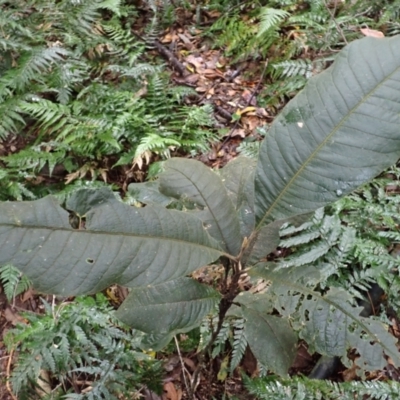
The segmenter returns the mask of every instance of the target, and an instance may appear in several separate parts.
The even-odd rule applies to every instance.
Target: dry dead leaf
[[[52,392],[52,388],[50,384],[50,379],[49,372],[45,370],[40,370],[39,376],[37,380],[37,386],[36,391],[38,395],[42,398],[46,397],[47,396]]]
[[[12,310],[10,307],[7,307],[4,311],[4,315],[5,319],[9,322],[14,326],[18,324],[16,323],[23,323],[25,322],[23,318]]]
[[[206,87],[200,86],[195,88],[196,92],[201,93],[203,93],[207,92],[208,89]]]
[[[253,132],[256,128],[265,124],[265,122],[258,117],[254,115],[247,115],[243,117],[242,117],[241,121],[244,126],[248,131]]]
[[[30,288],[26,291],[25,291],[21,297],[21,302],[24,303],[32,298],[33,298],[34,292],[35,291],[31,288]]]
[[[252,377],[254,377],[258,375],[258,364],[257,360],[251,350],[249,346],[247,346],[245,353],[242,360],[242,365],[245,371]]]
[[[353,365],[349,368],[342,372],[343,379],[346,383],[347,382],[355,380],[357,377],[357,370],[358,368],[355,362],[353,362]]]
[[[256,112],[258,116],[266,118],[270,116],[269,115],[265,109],[263,108],[257,108]]]
[[[171,382],[166,382],[163,387],[164,393],[162,397],[163,400],[180,400],[181,396],[180,397],[173,383]]]
[[[234,129],[231,134],[230,136],[233,137],[237,137],[244,138],[246,135],[246,133],[244,129]]]
[[[255,95],[254,97],[252,93],[250,90],[246,89],[245,89],[242,94],[242,98],[248,103],[250,102],[250,105],[255,106],[257,105],[257,101]]]
[[[188,48],[192,48],[193,46],[190,40],[186,35],[182,33],[178,33],[178,37],[182,40],[183,44],[184,42],[186,46],[187,45]]]
[[[308,369],[313,363],[313,357],[309,354],[308,350],[305,346],[303,342],[298,348],[295,359],[291,367],[292,368],[297,370],[301,370]]]
[[[160,39],[161,43],[169,43],[174,42],[178,40],[178,35],[174,32],[169,32],[171,33],[167,33],[163,38]]]
[[[360,29],[361,33],[366,36],[370,37],[381,38],[385,37],[385,35],[380,31],[367,28],[364,28]]]
[[[202,57],[197,57],[193,55],[190,55],[185,58],[185,62],[194,66],[196,70],[202,69],[204,64],[204,61]]]
[[[216,78],[220,78],[224,76],[220,71],[216,70],[209,69],[205,69],[201,71],[203,73],[206,78],[211,79]]]
[[[185,82],[188,84],[192,85],[197,83],[200,77],[199,74],[190,74],[185,77]]]

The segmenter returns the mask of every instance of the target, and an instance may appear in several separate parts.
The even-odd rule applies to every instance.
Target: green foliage
[[[338,399],[349,400],[359,397],[367,396],[368,399],[377,400],[393,399],[397,397],[400,387],[397,382],[387,382],[377,381],[336,383],[325,380],[313,380],[302,377],[283,380],[272,377],[253,379],[243,376],[246,387],[250,393],[260,400],[268,400],[272,399],[277,400],[334,400]]]
[[[224,48],[227,56],[233,56],[235,60],[256,59],[268,59],[268,67],[266,71],[266,86],[262,95],[264,105],[276,110],[287,98],[291,98],[304,87],[310,77],[322,71],[334,58],[338,50],[355,39],[362,37],[360,29],[366,27],[383,31],[388,36],[395,35],[400,31],[398,19],[400,6],[398,1],[390,2],[379,0],[366,9],[365,1],[347,2],[331,2],[320,0],[300,2],[296,0],[272,0],[266,7],[263,1],[246,1],[237,6],[226,6],[222,15],[206,32],[216,37],[215,46]],[[222,6],[214,7],[218,9]]]
[[[26,276],[21,274],[20,271],[11,265],[8,264],[0,267],[0,282],[3,287],[4,293],[8,301],[11,302],[13,298],[24,292],[30,288],[31,284],[29,280]]]
[[[146,333],[146,342],[152,349],[165,347],[175,334],[188,331],[202,325],[201,334],[206,337],[203,318],[214,320],[215,309],[218,304],[218,315],[202,352],[212,356],[218,354],[230,340],[232,350],[231,368],[238,364],[247,344],[265,369],[285,377],[295,357],[298,339],[306,341],[311,352],[340,357],[345,365],[357,364],[360,374],[384,368],[388,356],[395,366],[400,365],[400,359],[395,339],[382,321],[361,315],[362,310],[355,298],[373,275],[355,272],[352,276],[355,290],[346,290],[334,281],[351,263],[368,253],[368,265],[380,267],[377,255],[364,249],[357,232],[359,227],[346,218],[347,210],[325,212],[323,208],[352,192],[398,160],[400,153],[400,109],[399,96],[400,66],[396,51],[399,47],[400,36],[386,39],[367,38],[350,44],[338,55],[332,67],[311,80],[302,92],[292,100],[272,124],[261,146],[257,163],[245,157],[232,161],[217,174],[198,161],[175,158],[167,160],[159,180],[146,185],[134,185],[132,192],[146,207],[132,207],[123,203],[108,189],[78,191],[67,200],[66,209],[73,212],[79,223],[71,227],[68,213],[51,197],[29,202],[5,202],[0,204],[0,262],[13,264],[29,277],[37,290],[64,295],[77,295],[97,292],[114,283],[132,287],[131,292],[117,312],[117,318]],[[196,270],[219,260],[222,271],[207,285],[190,277]],[[397,201],[382,215],[371,213],[371,219],[380,218],[395,235]],[[279,230],[283,236],[282,246],[294,250],[287,260],[276,260],[272,254],[279,244]],[[359,354],[354,361],[347,354],[351,348]],[[387,240],[383,234],[371,234],[381,240]],[[363,223],[367,233],[370,222],[367,218]],[[19,245],[8,246],[10,238]],[[182,207],[167,208],[176,202]],[[393,260],[386,265],[392,267],[398,262]],[[245,277],[252,279],[246,288]],[[258,286],[260,279],[269,284]],[[313,213],[314,219],[305,223]]]
[[[95,300],[90,297],[76,298],[73,303],[64,302],[57,306],[53,306],[43,301],[45,315],[27,313],[23,314],[28,324],[21,324],[7,332],[5,340],[9,349],[18,348],[18,359],[10,380],[14,391],[20,400],[44,398],[36,391],[38,386],[42,387],[45,393],[47,388],[51,388],[51,392],[47,392],[45,398],[88,399],[116,399],[122,396],[131,396],[145,385],[160,393],[161,365],[139,350],[143,334],[130,330],[115,318],[114,313],[107,304],[107,300],[101,295],[97,295]],[[48,371],[48,382],[43,382],[43,371]],[[89,388],[87,383],[80,384],[76,381],[91,382]]]
[[[351,194],[338,201],[324,211],[318,210],[311,221],[305,223],[300,226],[289,226],[281,230],[281,247],[290,249],[291,254],[280,262],[283,267],[288,266],[315,265],[324,275],[326,279],[324,285],[344,288],[358,298],[364,298],[372,282],[378,282],[388,295],[388,305],[399,313],[399,284],[398,273],[400,265],[396,248],[393,244],[399,240],[397,229],[399,222],[398,208],[399,200],[399,195],[396,190],[399,184],[397,167],[392,167],[380,177]]]
[[[193,154],[207,150],[210,142],[217,138],[213,128],[214,123],[211,106],[186,106],[183,99],[194,91],[186,87],[172,87],[161,65],[150,64],[146,52],[151,44],[151,32],[145,33],[143,42],[132,34],[130,26],[125,21],[127,16],[135,18],[138,11],[127,2],[93,0],[82,2],[39,0],[28,10],[24,2],[14,2],[14,7],[8,7],[5,1],[0,1],[0,8],[6,12],[0,19],[0,45],[5,52],[0,61],[0,110],[3,116],[0,125],[0,138],[5,139],[11,135],[24,135],[23,147],[2,157],[0,195],[3,200],[41,197],[47,193],[59,193],[66,185],[60,184],[38,188],[37,175],[47,175],[49,180],[62,181],[64,177],[67,184],[79,180],[83,182],[98,179],[108,182],[112,169],[124,165],[132,166],[147,164],[155,153],[166,159],[177,149]],[[61,176],[52,173],[57,166]]]
[[[244,319],[239,319],[234,322],[234,329],[232,347],[232,357],[230,367],[231,374],[239,364],[245,353],[248,343],[246,337],[244,333]]]
[[[230,373],[233,373],[236,368],[240,363],[247,348],[248,344],[244,331],[244,319],[240,318],[231,317],[225,319],[213,343],[213,348],[210,356],[214,359],[224,355],[228,347],[230,348],[229,367]],[[215,314],[211,314],[201,322],[200,333],[199,350],[202,350],[209,342],[216,325],[218,322],[218,318]]]

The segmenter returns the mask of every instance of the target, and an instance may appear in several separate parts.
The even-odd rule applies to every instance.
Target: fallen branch
[[[151,41],[147,40],[135,32],[136,31],[131,30],[131,33],[139,40],[143,42],[150,47],[155,46],[157,50],[163,58],[164,58],[174,67],[181,76],[185,76],[187,73],[187,71],[183,64],[176,58],[174,54],[163,45],[156,39],[155,39]]]

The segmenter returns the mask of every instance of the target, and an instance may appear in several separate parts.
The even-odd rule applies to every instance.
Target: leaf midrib
[[[323,148],[332,137],[353,114],[368,98],[372,96],[372,94],[396,73],[400,70],[400,67],[397,67],[391,74],[387,76],[382,80],[372,89],[364,96],[361,99],[356,105],[352,107],[345,117],[343,117],[337,125],[316,148],[301,166],[298,170],[288,182],[280,193],[277,197],[272,203],[258,224],[255,230],[259,230],[264,225],[264,221],[269,217],[273,210],[278,204],[281,199],[286,193],[288,191],[292,184],[310,163],[315,157],[319,152],[321,148]]]
[[[224,252],[220,249],[196,242],[186,241],[182,239],[172,238],[160,236],[152,235],[141,235],[133,233],[117,232],[100,231],[87,229],[83,230],[79,230],[62,227],[52,227],[36,225],[30,225],[26,226],[22,225],[6,224],[2,223],[4,224],[0,224],[0,229],[3,227],[8,227],[11,229],[35,230],[36,229],[55,231],[62,231],[75,234],[86,234],[93,235],[93,234],[109,236],[129,236],[133,238],[143,239],[148,240],[163,240],[192,245],[199,247],[204,247],[205,249],[212,250],[218,252],[222,255],[230,256]],[[2,233],[0,230],[0,236]]]

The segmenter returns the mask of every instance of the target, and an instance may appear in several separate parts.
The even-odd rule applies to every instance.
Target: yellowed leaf
[[[229,371],[229,355],[226,355],[221,364],[221,366],[217,376],[217,379],[220,381],[225,381],[228,375]]]
[[[256,109],[256,107],[250,106],[248,107],[247,107],[237,112],[241,113],[239,114],[241,115],[251,112],[255,111]]]

